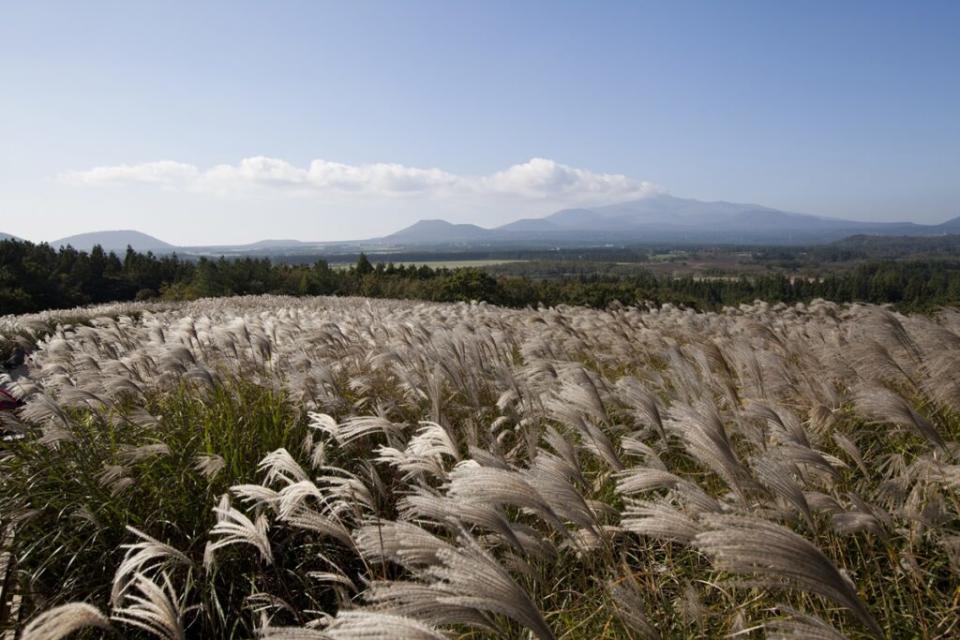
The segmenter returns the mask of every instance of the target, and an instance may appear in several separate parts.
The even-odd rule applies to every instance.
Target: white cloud
[[[571,167],[543,158],[534,158],[525,163],[512,166],[505,170],[479,179],[480,188],[494,192],[519,195],[533,198],[570,196],[575,198],[584,197],[616,195],[622,197],[640,197],[660,190],[654,185],[644,181],[639,182],[621,174],[604,174]]]
[[[438,169],[427,169],[387,163],[352,165],[317,159],[304,169],[282,159],[258,156],[243,159],[237,164],[217,165],[204,170],[192,165],[168,160],[134,165],[103,166],[84,171],[70,171],[60,176],[62,181],[75,185],[95,186],[113,184],[151,184],[171,188],[227,195],[248,193],[252,191],[277,191],[306,196],[313,195],[362,196],[382,198],[413,196],[436,198],[473,196],[573,202],[602,201],[637,198],[661,191],[656,185],[619,174],[598,173],[561,164],[549,159],[537,158],[485,176],[458,175]]]
[[[61,175],[60,179],[68,184],[81,185],[97,185],[131,183],[150,184],[172,186],[187,184],[199,178],[200,174],[199,170],[193,165],[172,161],[158,161],[132,165],[103,166],[83,171],[70,171]]]
[[[322,190],[331,189],[353,191],[371,191],[376,193],[389,194],[419,193],[456,188],[463,179],[455,175],[438,169],[424,169],[395,164],[380,163],[355,166],[315,159],[311,164],[308,172],[312,186]]]

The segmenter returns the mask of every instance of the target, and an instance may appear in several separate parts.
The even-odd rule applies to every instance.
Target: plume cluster
[[[877,307],[816,302],[791,307],[758,303],[706,314],[676,307],[504,309],[484,304],[440,304],[341,298],[246,297],[172,304],[124,305],[0,319],[0,340],[13,340],[30,350],[25,374],[1,382],[26,403],[2,422],[0,507],[15,579],[22,637],[54,639],[88,626],[171,640],[196,637],[324,638],[646,638],[764,634],[771,638],[946,638],[957,632],[960,569],[960,313],[905,317]],[[113,579],[107,586],[89,578],[106,563]]]

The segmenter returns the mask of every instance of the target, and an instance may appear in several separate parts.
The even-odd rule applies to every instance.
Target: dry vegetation
[[[757,305],[702,315],[674,308],[508,310],[484,305],[438,305],[353,299],[263,297],[210,300],[170,307],[102,309],[87,315],[0,319],[0,331],[40,345],[29,359],[29,373],[11,385],[27,402],[17,415],[3,417],[0,506],[24,640],[61,638],[79,629],[93,637],[329,639],[539,638],[948,638],[960,635],[960,313],[906,317],[875,307]]]

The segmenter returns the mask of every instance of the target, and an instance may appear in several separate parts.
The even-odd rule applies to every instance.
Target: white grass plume
[[[600,531],[597,517],[575,484],[576,479],[582,475],[570,469],[568,464],[560,457],[548,452],[540,450],[529,468],[520,473],[559,517],[584,529],[590,530],[599,535]]]
[[[139,542],[121,546],[126,550],[123,562],[119,566],[114,575],[111,596],[111,604],[117,607],[129,583],[129,579],[134,575],[144,572],[148,565],[151,570],[177,564],[184,565],[191,565],[190,559],[179,550],[148,535],[128,525],[127,530],[139,538]]]
[[[813,517],[802,488],[795,479],[794,475],[799,475],[796,466],[784,463],[774,455],[777,450],[772,450],[766,454],[753,459],[751,464],[755,475],[761,484],[796,510],[810,529],[815,530]]]
[[[622,622],[642,640],[660,640],[660,634],[644,613],[645,603],[641,595],[641,589],[627,567],[627,574],[621,578],[607,581],[606,586],[608,596]]]
[[[135,464],[149,459],[155,457],[166,456],[170,454],[170,449],[168,445],[164,443],[153,443],[143,445],[136,447],[127,447],[122,449],[119,455],[119,459],[125,464]]]
[[[377,449],[377,461],[390,464],[404,473],[404,481],[422,474],[436,478],[446,477],[445,458],[459,461],[459,455],[454,444],[446,430],[436,423],[425,422],[403,451],[390,447],[382,446]]]
[[[924,438],[934,445],[942,449],[946,445],[935,426],[917,412],[913,408],[905,399],[895,392],[880,386],[865,386],[860,388],[856,394],[855,399],[857,408],[867,416],[881,423],[892,423],[912,431]]]
[[[440,626],[449,625],[465,625],[497,632],[492,616],[475,608],[458,604],[452,600],[457,594],[441,585],[407,581],[374,581],[368,586],[363,595],[365,601],[376,610],[391,614],[412,618],[430,625]]]
[[[789,614],[789,617],[764,623],[765,635],[768,640],[848,640],[848,638],[823,620],[813,615],[802,613],[784,605],[779,605],[778,608],[785,613]]]
[[[222,456],[215,454],[200,454],[195,457],[194,462],[194,467],[196,471],[205,477],[208,481],[212,481],[226,466],[226,462]]]
[[[161,573],[162,585],[155,582],[143,574],[138,572],[132,582],[132,588],[135,592],[125,593],[124,600],[128,603],[123,608],[115,609],[111,617],[114,621],[139,628],[162,640],[185,640],[185,633],[182,620],[183,612],[180,602],[180,598],[166,573]]]
[[[282,521],[290,526],[315,532],[334,538],[349,547],[354,546],[350,531],[339,518],[327,516],[309,508],[301,507],[281,516]]]
[[[310,412],[308,415],[310,420],[309,425],[310,427],[328,435],[333,438],[337,439],[339,428],[338,424],[334,418],[327,414],[315,412]]]
[[[122,465],[105,465],[97,475],[97,481],[103,487],[109,490],[111,496],[115,497],[134,484],[134,480],[128,475],[129,469]]]
[[[262,514],[258,516],[256,522],[251,521],[246,515],[231,507],[226,508],[219,506],[214,508],[219,520],[211,530],[210,535],[220,538],[211,543],[209,547],[211,552],[236,544],[248,544],[254,546],[260,553],[264,561],[268,564],[273,564],[273,553],[267,533],[269,526],[266,516]]]
[[[665,469],[644,467],[631,467],[617,474],[616,492],[621,495],[628,496],[653,490],[666,488],[672,489],[685,480]]]
[[[675,410],[681,421],[670,425],[678,432],[690,454],[705,466],[715,472],[731,488],[743,497],[748,492],[754,489],[756,484],[752,477],[736,455],[722,422],[714,407],[706,405],[698,409],[683,404]]]
[[[407,617],[367,610],[341,611],[323,631],[330,640],[447,640],[448,636],[425,624]]]
[[[242,484],[229,487],[229,492],[242,501],[260,508],[267,508],[271,509],[275,508],[280,499],[279,492],[265,486],[257,484]]]
[[[671,489],[681,498],[691,513],[698,513],[703,511],[720,512],[720,503],[714,498],[708,494],[696,483],[669,472],[666,468],[652,467],[632,467],[617,474],[616,492],[623,496],[631,497],[635,494],[660,489]]]
[[[710,514],[703,516],[702,521],[710,529],[695,536],[694,545],[706,554],[718,568],[734,573],[761,575],[764,584],[772,587],[790,585],[825,597],[850,609],[862,623],[878,637],[884,636],[881,629],[851,584],[816,546],[797,534],[779,525],[758,518]]]
[[[663,501],[651,502],[629,501],[621,520],[621,527],[627,531],[657,539],[689,543],[706,528],[700,524],[696,518]]]
[[[386,521],[378,521],[361,527],[354,532],[353,536],[357,549],[364,558],[371,561],[391,561],[411,570],[415,570],[439,563],[439,555],[441,551],[453,549],[449,543],[413,523]]]
[[[620,396],[633,409],[635,417],[642,423],[652,426],[660,436],[662,440],[666,441],[667,435],[664,427],[664,423],[658,400],[655,395],[647,390],[637,379],[630,377],[624,377],[617,381],[616,388]]]
[[[836,430],[832,435],[833,440],[837,447],[846,454],[853,461],[864,476],[869,476],[870,474],[860,451],[855,442],[850,438]]]
[[[437,553],[440,564],[428,566],[425,573],[458,595],[444,598],[444,602],[504,615],[522,624],[542,640],[554,640],[554,635],[527,593],[515,583],[507,571],[490,555],[468,536],[464,535],[460,539],[461,547],[440,549]]]
[[[258,466],[258,470],[266,472],[263,484],[270,485],[278,481],[288,484],[308,480],[309,476],[304,470],[294,459],[287,449],[281,447],[264,457]]]
[[[482,467],[475,463],[458,465],[451,473],[447,496],[454,500],[493,506],[508,505],[528,509],[536,513],[560,532],[567,533],[564,525],[550,505],[522,475],[516,472],[492,467]]]
[[[94,606],[84,603],[69,603],[49,610],[42,613],[29,622],[24,628],[20,636],[21,640],[60,640],[81,629],[94,627],[106,630],[112,628],[109,619],[105,616]]]
[[[408,521],[425,519],[447,525],[449,529],[456,531],[463,524],[475,525],[500,536],[509,544],[523,551],[531,551],[524,547],[501,510],[494,506],[486,504],[458,502],[445,496],[434,495],[421,488],[410,495],[404,496],[398,503],[398,508],[404,520]]]
[[[364,437],[378,433],[383,433],[387,438],[389,442],[396,442],[404,433],[406,425],[395,423],[378,416],[358,416],[346,419],[337,426],[335,439],[342,445],[348,445]]]

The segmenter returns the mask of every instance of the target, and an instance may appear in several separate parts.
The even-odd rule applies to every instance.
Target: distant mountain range
[[[475,225],[453,224],[440,220],[425,220],[381,239],[384,244],[455,244],[480,245],[503,244],[560,245],[602,243],[658,243],[787,244],[817,244],[835,241],[856,234],[919,236],[939,235],[960,231],[960,217],[939,225],[859,222],[783,211],[759,205],[723,202],[707,202],[660,194],[637,200],[601,207],[565,209],[543,218],[525,218],[496,228],[486,229]]]
[[[960,233],[960,217],[935,225],[901,222],[887,223],[854,221],[783,211],[755,204],[701,201],[659,194],[632,201],[599,207],[564,209],[542,218],[523,218],[495,228],[486,228],[471,224],[455,224],[439,219],[423,220],[385,237],[349,242],[311,242],[289,239],[269,239],[246,245],[198,247],[177,247],[141,232],[131,230],[95,232],[72,236],[50,243],[55,247],[70,245],[77,249],[88,250],[98,244],[110,251],[123,252],[128,245],[138,251],[169,252],[198,255],[233,255],[318,254],[330,251],[387,250],[409,247],[433,249],[530,248],[663,243],[686,244],[770,244],[793,245],[830,243],[852,236],[894,236],[929,237]]]

